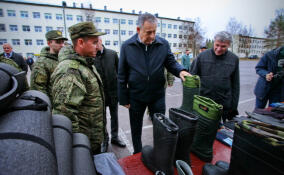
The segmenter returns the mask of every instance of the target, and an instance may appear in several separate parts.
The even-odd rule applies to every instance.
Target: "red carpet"
[[[123,169],[126,175],[154,175],[151,171],[146,168],[141,160],[141,153],[139,153],[134,155],[123,158],[118,160],[119,163]],[[216,140],[215,141],[213,147],[213,152],[214,156],[212,162],[214,165],[216,161],[221,160],[228,162],[230,162],[231,148],[227,146]],[[205,163],[198,158],[194,155],[190,153],[192,163],[192,167],[191,167],[194,174],[195,175],[201,175],[202,173],[202,168]],[[177,174],[176,170],[175,169],[175,174]]]

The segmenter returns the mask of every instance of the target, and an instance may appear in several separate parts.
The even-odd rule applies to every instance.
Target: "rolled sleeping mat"
[[[52,123],[54,139],[56,155],[58,167],[58,174],[61,175],[71,175],[73,174],[72,167],[72,143],[73,145],[72,136],[73,138],[72,129],[72,123],[69,118],[65,116],[57,114],[56,114],[52,116]]]
[[[5,112],[5,108],[12,102],[15,100],[19,90],[19,83],[17,79],[14,75],[18,73],[19,73],[19,71],[11,65],[3,63],[0,63],[0,78],[1,82],[0,89],[0,113],[4,113]]]
[[[51,111],[45,104],[45,109],[41,109],[37,108],[37,104],[35,101],[22,99],[23,94],[9,107],[9,111],[14,108],[15,110],[6,113],[0,117],[0,168],[1,174],[7,174],[20,175],[26,174],[30,175],[47,174],[57,174],[57,166],[55,149],[51,121]],[[27,109],[25,109],[25,103],[26,105]],[[34,109],[30,108],[34,106]]]
[[[11,76],[15,77],[18,83],[17,92],[17,93],[21,93],[25,91],[29,87],[26,87],[27,85],[26,72],[24,71],[19,71],[18,69],[11,65],[4,63],[0,63],[0,69],[4,71],[10,75]]]
[[[95,166],[93,162],[91,152],[91,148],[89,140],[87,136],[81,133],[74,133],[73,136],[73,174],[76,175],[96,175]]]

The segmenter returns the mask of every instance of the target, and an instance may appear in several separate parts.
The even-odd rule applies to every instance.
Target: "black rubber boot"
[[[224,169],[223,167],[219,167],[219,166],[208,163],[207,163],[203,166],[202,175],[228,175],[228,169]]]
[[[189,165],[185,162],[181,160],[177,160],[176,163],[176,164],[178,175],[193,175],[193,173]]]
[[[220,105],[216,103],[212,100],[208,98],[200,96],[195,95],[194,104],[194,108],[193,106],[194,111],[198,113],[199,117],[195,134],[193,143],[191,148],[191,152],[192,152],[203,161],[207,162],[211,162],[211,161],[213,157],[213,143],[215,139],[218,127],[222,112],[222,105]]]
[[[235,125],[233,144],[232,147],[230,164],[229,169],[229,175],[250,175],[252,174],[263,175],[271,174],[276,175],[284,175],[284,134],[284,126],[281,127],[265,123],[253,121],[245,121],[240,122]]]
[[[153,136],[154,142],[153,147],[152,147],[148,145],[142,148],[142,161],[146,167],[150,169],[153,172],[161,171],[167,175],[173,175],[174,173],[173,163],[174,159],[177,141],[178,135],[178,126],[168,118],[166,118],[163,114],[157,113],[155,113],[153,119]]]
[[[169,116],[172,121],[179,127],[178,134],[178,138],[176,150],[175,155],[175,161],[177,160],[181,160],[185,161],[188,165],[191,165],[190,156],[190,148],[193,141],[193,139],[197,122],[198,117],[192,113],[187,112],[183,110],[175,108],[170,108],[169,111]]]
[[[183,83],[183,97],[182,104],[180,108],[181,109],[185,111],[190,112],[193,110],[193,103],[194,95],[199,95],[200,80],[199,76],[195,75],[191,76],[187,76],[185,77],[185,81]]]

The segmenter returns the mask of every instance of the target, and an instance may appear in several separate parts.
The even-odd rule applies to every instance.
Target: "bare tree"
[[[201,21],[199,17],[197,18],[193,19],[194,23],[184,22],[183,25],[184,30],[183,31],[183,35],[185,35],[181,38],[180,39],[180,43],[188,45],[188,48],[191,48],[193,53],[193,56],[196,57],[196,56],[199,52],[199,48],[203,42],[204,40],[204,36],[205,32],[204,31],[201,27]],[[186,20],[190,21],[192,20],[188,19]],[[186,49],[185,47],[184,50]],[[181,36],[181,33],[180,34]]]
[[[229,21],[226,27],[226,31],[230,33],[232,35],[237,35],[241,33],[243,26],[241,22],[237,21],[237,19],[233,17],[232,16],[229,20]]]
[[[265,29],[264,33],[265,33],[268,39],[267,39],[266,43],[266,47],[272,49],[284,45],[284,10],[283,8],[281,9],[276,10],[276,15],[275,19],[271,21],[269,27]]]

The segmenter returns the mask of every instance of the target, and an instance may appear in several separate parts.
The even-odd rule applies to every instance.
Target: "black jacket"
[[[28,70],[27,64],[26,63],[23,57],[20,55],[14,52],[13,52],[11,57],[9,58],[11,59],[17,63],[22,70],[27,72]],[[3,53],[2,53],[3,55],[5,54]]]
[[[138,33],[123,43],[120,54],[118,74],[118,98],[121,105],[125,105],[129,104],[129,98],[137,100],[148,103],[153,101],[165,96],[165,92],[164,87],[165,83],[164,68],[166,67],[168,71],[178,77],[180,72],[185,69],[181,65],[177,63],[170,49],[168,42],[164,39],[157,36],[154,42],[150,45],[146,46],[138,41]]]
[[[191,66],[190,71],[191,74],[198,75],[200,76],[201,82],[200,95],[210,98],[216,102],[223,105],[224,110],[237,110],[239,98],[240,89],[239,68],[239,59],[236,55],[229,51],[227,51],[224,55],[216,56],[213,49],[209,49],[197,55],[198,56]]]
[[[106,49],[104,46],[103,52],[98,52],[97,56],[94,60],[94,64],[97,70],[101,77],[103,83],[106,102],[109,102],[110,98],[117,98],[117,77],[118,61],[118,57],[117,53],[113,50],[109,49]]]

